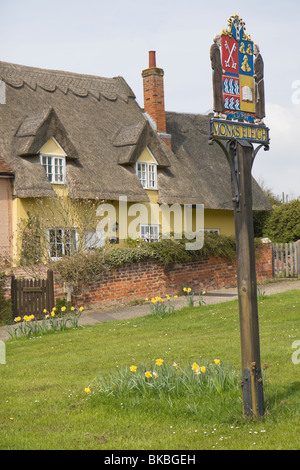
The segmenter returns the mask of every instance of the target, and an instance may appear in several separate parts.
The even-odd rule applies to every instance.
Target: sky
[[[215,35],[227,28],[227,19],[236,13],[245,21],[247,34],[259,45],[264,64],[266,111],[265,123],[270,129],[270,151],[259,150],[251,172],[258,182],[282,198],[282,193],[290,199],[300,197],[300,149],[298,138],[300,131],[300,48],[298,33],[300,26],[300,0],[255,0],[249,1],[193,0],[53,0],[49,2],[41,0],[0,0],[0,60],[17,64],[108,77],[123,76],[135,94],[138,104],[143,108],[143,89],[141,73],[148,65],[148,51],[156,50],[156,65],[164,70],[165,107],[169,111],[198,114],[204,114],[212,110],[212,89],[209,51]]]

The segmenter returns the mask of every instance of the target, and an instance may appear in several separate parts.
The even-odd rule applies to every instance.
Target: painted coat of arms
[[[215,117],[232,120],[235,120],[262,125],[265,115],[263,69],[263,61],[260,54],[258,45],[254,44],[250,36],[246,34],[244,21],[236,14],[228,19],[228,28],[214,38],[214,43],[211,47],[210,55],[213,72],[214,104]]]

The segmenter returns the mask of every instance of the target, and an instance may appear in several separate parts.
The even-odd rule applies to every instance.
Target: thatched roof
[[[227,209],[232,210],[232,203],[231,180],[229,165],[223,152],[216,143],[212,145],[208,145],[208,121],[211,116],[170,112],[166,114],[167,122],[167,132],[172,135],[172,149],[179,160],[179,167],[187,172],[190,183],[194,187],[199,199],[203,201],[206,208],[219,209]],[[266,197],[253,177],[253,208],[257,210],[271,210],[271,207]]]
[[[162,141],[144,116],[131,89],[121,77],[108,78],[41,69],[0,62],[0,78],[6,85],[6,105],[0,105],[0,153],[15,175],[14,184],[14,194],[18,197],[50,197],[56,195],[38,158],[39,149],[53,136],[67,154],[67,178],[76,182],[76,196],[82,198],[98,198],[108,200],[118,200],[119,196],[127,195],[128,201],[149,201],[148,197],[135,173],[134,163],[147,145],[158,162],[158,185],[159,202],[171,203],[203,203],[205,207],[216,209],[232,209],[230,174],[225,157],[217,146],[208,147],[207,128],[207,116],[167,113],[167,132],[172,135],[172,150]],[[254,199],[256,208],[269,208],[261,189],[254,182]]]

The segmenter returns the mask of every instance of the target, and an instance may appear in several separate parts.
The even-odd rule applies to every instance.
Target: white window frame
[[[63,156],[59,156],[43,154],[40,154],[40,163],[44,168],[48,179],[50,183],[55,184],[65,184],[66,168],[66,158]]]
[[[157,224],[140,224],[139,227],[139,235],[141,240],[144,240],[149,242],[158,241],[159,241],[160,235],[160,226]]]
[[[136,162],[136,173],[144,189],[156,190],[157,188],[157,164],[155,163],[141,162]]]
[[[75,253],[78,249],[78,233],[76,229],[72,228],[48,228],[47,233],[48,253],[51,260],[56,260],[60,259],[65,255],[71,255]],[[54,244],[51,240],[51,232],[54,232]],[[70,239],[69,243],[66,243],[65,237],[69,235]],[[53,247],[55,251],[53,256]]]

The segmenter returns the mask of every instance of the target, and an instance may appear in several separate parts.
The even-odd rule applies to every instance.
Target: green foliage
[[[58,311],[62,311],[62,307],[66,307],[64,311],[65,313],[65,314],[70,312],[71,311],[72,303],[64,298],[57,298],[56,301],[55,306]]]
[[[5,299],[3,291],[3,286],[6,279],[6,277],[5,273],[1,272],[0,275],[0,324],[6,324],[11,323],[12,319],[12,310],[11,301]]]
[[[198,361],[200,365],[195,362],[179,364],[174,362],[168,365],[163,359],[157,359],[155,364],[141,364],[137,366],[133,365],[129,368],[125,367],[114,368],[104,375],[97,374],[92,386],[87,389],[87,394],[92,392],[102,394],[109,396],[117,396],[122,400],[131,395],[139,395],[145,399],[157,396],[161,399],[168,399],[175,396],[188,401],[190,406],[193,401],[197,402],[201,394],[205,395],[216,393],[220,395],[227,391],[235,393],[240,391],[239,381],[240,377],[238,372],[233,368],[231,364],[223,364],[220,360],[216,360],[215,363],[202,362]]]
[[[275,207],[267,220],[263,230],[263,236],[270,238],[274,242],[284,243],[296,241],[300,238],[300,200],[294,200],[294,201]]]
[[[33,215],[29,212],[27,212],[28,219],[21,219],[20,226],[21,252],[19,261],[21,265],[28,265],[40,263],[42,260],[41,235],[41,230],[39,216]]]
[[[19,317],[14,318],[15,325],[7,330],[11,337],[13,339],[38,337],[49,333],[50,332],[63,331],[69,328],[78,328],[79,320],[82,313],[82,308],[76,309],[71,306],[69,312],[64,304],[60,309],[53,310],[50,314],[46,314],[43,320],[39,321],[32,315],[25,315],[23,318]],[[59,302],[61,305],[63,302]]]

